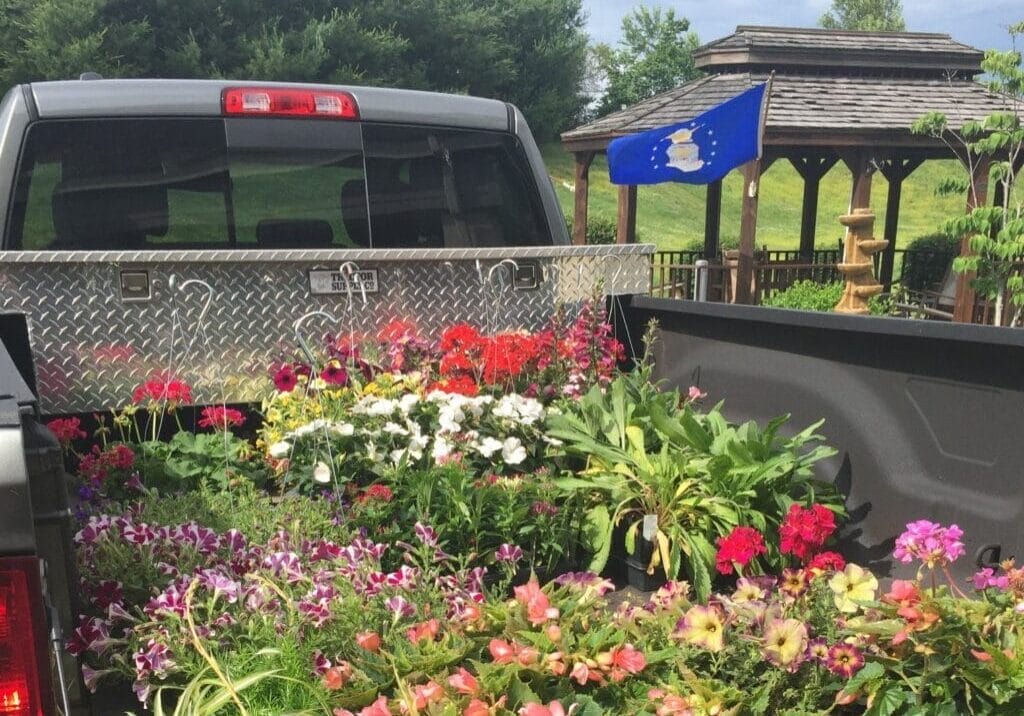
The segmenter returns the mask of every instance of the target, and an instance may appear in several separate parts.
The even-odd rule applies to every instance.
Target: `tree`
[[[822,28],[833,29],[876,31],[905,31],[901,0],[833,0],[831,10],[822,15],[818,23]]]
[[[518,104],[541,138],[554,135],[576,119],[583,104],[581,88],[586,47],[581,0],[220,0],[0,0],[0,81],[9,84],[35,80],[72,78],[89,69],[111,77],[210,77],[380,85],[465,93],[502,99]]]
[[[693,53],[700,44],[696,33],[689,30],[689,20],[676,16],[673,10],[640,6],[622,20],[622,38],[617,49],[601,43],[594,48],[595,58],[606,79],[607,88],[598,110],[602,115],[632,104],[696,78],[701,73],[694,67]]]
[[[1024,277],[1019,270],[1024,257],[1024,194],[1018,184],[1024,163],[1024,66],[1021,53],[1015,49],[1003,52],[991,50],[986,53],[982,67],[990,78],[990,89],[1007,97],[1007,109],[979,120],[963,121],[958,132],[953,130],[946,115],[936,112],[927,113],[913,125],[913,131],[942,139],[966,163],[969,177],[966,181],[949,180],[945,189],[957,187],[971,192],[973,210],[946,223],[946,230],[955,236],[967,236],[971,255],[958,257],[954,262],[954,269],[960,273],[977,272],[971,284],[979,294],[994,302],[994,325],[1001,325],[1006,304],[1015,307],[1008,323],[1012,326],[1019,324],[1024,316]],[[989,177],[998,188],[995,193],[998,200],[993,206],[979,205],[981,196],[977,184],[979,171],[990,164]],[[1017,36],[1024,35],[1024,21],[1009,28],[1015,46]]]

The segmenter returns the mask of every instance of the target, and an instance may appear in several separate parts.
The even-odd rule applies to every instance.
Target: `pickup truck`
[[[77,582],[70,543],[72,527],[60,449],[41,424],[45,416],[101,412],[119,403],[150,371],[190,366],[211,380],[197,382],[196,401],[254,401],[255,368],[292,336],[296,319],[306,312],[346,321],[350,331],[390,315],[419,316],[424,322],[479,317],[533,323],[547,317],[555,304],[554,277],[573,251],[586,258],[596,252],[572,249],[554,191],[526,122],[515,106],[493,100],[401,90],[217,81],[102,80],[85,77],[77,81],[34,83],[11,88],[0,105],[0,216],[4,217],[0,263],[0,609],[0,714],[32,715],[68,713],[87,697],[75,684],[77,668],[60,657],[62,634],[78,611]],[[618,252],[613,279],[630,266],[634,289],[646,283],[648,257],[634,246]],[[577,288],[583,285],[581,266],[562,276]]]
[[[249,128],[228,112],[235,83],[79,82],[16,88],[4,103],[5,133],[0,153],[11,186],[45,179],[44,190],[13,190],[0,266],[0,448],[0,714],[89,713],[87,695],[75,685],[74,663],[60,660],[60,641],[77,607],[68,506],[58,444],[41,425],[42,416],[107,409],[137,377],[124,364],[190,365],[196,377],[213,371],[232,399],[252,399],[246,375],[261,370],[237,358],[266,354],[277,340],[300,340],[294,319],[316,310],[352,330],[388,319],[396,309],[426,321],[462,316],[483,326],[530,325],[602,281],[621,336],[638,338],[652,317],[660,324],[655,377],[677,387],[698,385],[736,421],[793,413],[795,426],[826,418],[823,432],[839,454],[819,468],[848,494],[852,522],[843,537],[843,551],[882,574],[900,574],[887,558],[904,522],[921,517],[961,524],[970,539],[963,571],[1021,552],[1024,505],[1019,484],[1024,457],[1024,333],[1008,329],[826,314],[648,298],[650,247],[569,247],[553,192],[521,117],[497,102],[348,88],[361,119],[366,222],[350,224],[338,186],[341,170],[325,191],[318,180],[296,188],[284,178],[254,199],[241,199],[261,171],[299,174],[289,152],[333,136],[329,119],[258,116],[276,104],[261,84]],[[99,180],[54,167],[24,168],[33,130],[52,120],[68,123],[47,139],[66,148],[45,152],[52,162],[75,161],[73,128],[98,132],[81,146],[120,152],[121,141],[98,141],[106,127],[125,120],[194,121],[189,112],[223,128],[227,146],[197,153],[193,170],[178,169],[188,151],[168,151],[158,167]],[[475,176],[462,186],[455,136],[466,123],[484,137],[463,147],[505,145],[490,165],[505,168],[525,189],[505,216],[536,223],[538,235],[521,226],[501,239],[528,247],[497,245],[494,217],[483,218],[496,182]],[[374,181],[374,156],[384,164],[429,157],[436,168],[432,191],[413,191],[413,167],[397,168],[387,181]],[[244,173],[229,162],[251,129],[257,149],[250,159],[264,168]],[[82,219],[89,201],[70,199],[75,210],[63,215],[63,196],[92,191],[105,208]],[[375,150],[368,138],[392,123],[406,124],[387,149]],[[156,148],[166,139],[159,131],[136,138],[127,130],[113,135]],[[307,153],[305,168],[329,165],[332,148]],[[196,218],[181,228],[165,218],[188,208]],[[433,230],[408,228],[429,206]],[[39,118],[30,120],[26,97],[32,97]],[[133,204],[118,195],[138,191]],[[114,713],[94,703],[92,713]],[[221,400],[221,392],[196,397]],[[419,236],[434,236],[420,249]]]

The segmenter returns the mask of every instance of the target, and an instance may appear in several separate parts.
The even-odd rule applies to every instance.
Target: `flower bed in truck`
[[[845,561],[837,542],[846,515],[841,494],[814,475],[814,464],[832,454],[813,427],[784,433],[784,417],[764,426],[731,424],[697,387],[683,394],[652,384],[646,357],[628,374],[616,369],[625,353],[598,309],[588,304],[576,315],[558,314],[546,331],[490,333],[465,324],[425,337],[411,323],[393,322],[375,335],[329,336],[316,357],[270,356],[266,397],[258,414],[223,405],[205,408],[190,426],[181,407],[191,400],[187,375],[155,375],[91,437],[74,417],[50,423],[77,469],[81,528],[75,539],[90,608],[68,643],[90,688],[123,683],[157,713],[500,715],[823,713],[917,714],[1018,713],[1024,704],[1019,635],[1024,619],[1024,572],[1009,562],[958,585],[948,567],[965,552],[958,527],[917,520],[897,539],[893,558],[918,566],[917,578],[882,585],[870,569]],[[641,600],[608,599],[625,568],[656,584]]]

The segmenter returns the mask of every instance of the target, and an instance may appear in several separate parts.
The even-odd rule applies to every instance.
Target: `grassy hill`
[[[681,184],[641,186],[638,191],[638,233],[641,241],[655,243],[662,249],[681,249],[693,241],[703,241],[705,187]],[[960,170],[955,160],[927,161],[904,182],[897,245],[900,249],[919,235],[935,232],[946,219],[964,210],[965,197],[937,197],[934,190],[940,179]],[[803,181],[789,162],[777,161],[761,178],[757,243],[773,249],[798,249]],[[820,190],[817,229],[817,246],[824,247],[836,245],[843,232],[836,218],[848,209],[850,189],[850,172],[840,162],[823,178]],[[566,216],[573,216],[573,158],[556,142],[542,146],[542,152]],[[609,183],[605,155],[598,155],[590,170],[590,217],[616,218],[617,188]],[[722,240],[736,239],[739,234],[741,178],[738,172],[732,172],[724,180],[722,214]],[[885,178],[876,172],[873,180],[872,205],[876,212],[876,236],[882,237],[887,188]]]

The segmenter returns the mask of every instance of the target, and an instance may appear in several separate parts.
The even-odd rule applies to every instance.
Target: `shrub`
[[[593,216],[588,217],[587,228],[587,243],[593,245],[606,245],[616,243],[617,237],[617,225],[615,220],[602,216]],[[567,216],[566,221],[566,225],[571,238],[573,231],[573,219]],[[641,241],[639,232],[637,232],[636,237],[637,243]]]
[[[802,280],[796,282],[784,291],[769,296],[764,302],[763,306],[810,311],[831,312],[842,297],[844,286],[844,282],[835,282],[824,284],[817,283],[811,280]],[[875,297],[869,300],[869,310],[872,315],[887,315],[889,311],[887,298]]]
[[[700,236],[687,241],[682,245],[680,250],[685,251],[690,251],[703,252],[704,248],[704,239]],[[724,249],[729,250],[738,249],[739,245],[739,240],[737,236],[720,237],[720,249]]]
[[[904,256],[900,282],[904,288],[918,291],[931,288],[942,281],[953,257],[959,252],[959,239],[942,232],[917,237],[910,243]]]
[[[812,311],[831,312],[842,296],[844,284],[840,282],[822,284],[809,280],[802,280],[794,283],[788,289],[769,296],[764,302],[764,306]]]

